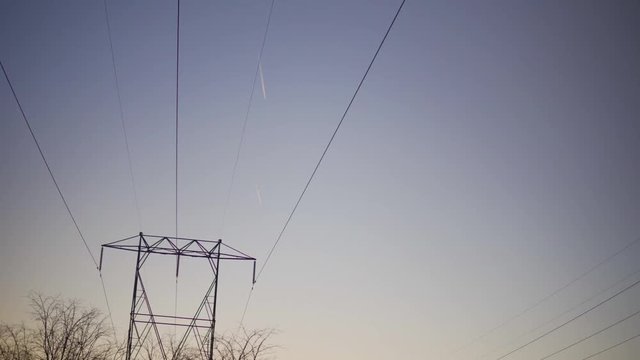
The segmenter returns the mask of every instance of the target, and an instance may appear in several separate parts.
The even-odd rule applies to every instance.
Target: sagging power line
[[[633,313],[625,317],[614,322],[599,330],[568,345],[552,353],[540,358],[540,360],[544,360],[548,359],[569,349],[594,337],[614,327],[639,314],[640,314],[640,310],[638,310]]]
[[[276,0],[272,0],[268,13],[264,32],[260,49],[258,55],[257,62],[246,110],[240,136],[232,169],[230,181],[221,219],[220,236],[224,235],[225,222],[230,202],[240,157],[243,145],[247,125],[252,106],[257,80],[260,75],[262,83],[263,93],[264,95],[264,83],[262,77],[262,69],[261,64],[264,50],[271,22],[271,18]]]
[[[449,357],[458,353],[469,346],[480,341],[498,330],[518,319],[562,292],[581,280],[596,270],[612,260],[640,242],[640,237],[639,237],[629,243],[591,267],[545,296],[516,314],[490,329],[485,331],[470,341],[459,347],[455,350],[449,353]]]
[[[112,38],[112,33],[108,8],[107,0],[103,0],[104,10],[107,29],[109,47],[111,55],[111,59],[114,77],[114,82],[117,98],[119,112],[127,155],[128,165],[129,172],[136,211],[138,230],[142,230],[141,212],[136,187],[129,142],[127,133],[124,113],[120,88],[118,73],[116,64],[114,48]]]
[[[640,284],[640,280],[635,281],[635,282],[603,300],[595,305],[557,326],[549,330],[524,344],[495,359],[500,360],[505,358],[540,340],[572,322],[596,309],[602,305],[612,300],[627,291]]]
[[[402,0],[392,20],[378,45],[376,50],[358,84],[345,109],[340,119],[322,153],[304,187],[287,218],[273,245],[270,249],[265,259],[256,276],[255,281],[259,279],[280,241],[303,198],[318,170],[349,111],[364,82],[380,52],[404,5],[407,0]],[[254,288],[252,287],[247,300],[240,322],[240,326],[242,326],[251,297]]]
[[[520,335],[504,346],[500,346],[493,349],[480,356],[480,359],[484,359],[489,355],[497,352],[497,350],[507,347],[511,347],[516,341],[541,329],[547,325],[561,318],[565,315],[570,313],[593,300],[615,288],[619,285],[625,283],[627,280],[635,278],[640,273],[640,269],[628,274],[613,284],[602,289],[596,293],[573,306],[565,310],[532,329]]]
[[[97,270],[103,291],[105,301],[113,332],[115,337],[116,331],[111,312],[111,308],[109,303],[103,278],[98,262],[90,249],[86,240],[67,202],[48,162],[31,126],[31,125],[21,104],[8,74],[1,60],[0,61],[0,67],[2,71],[23,119],[43,161],[47,169],[51,179],[72,221],[79,236],[83,243],[86,250]]]
[[[638,334],[630,337],[624,340],[606,348],[581,359],[582,360],[587,360],[595,357],[611,350],[628,342],[640,337],[640,333]]]

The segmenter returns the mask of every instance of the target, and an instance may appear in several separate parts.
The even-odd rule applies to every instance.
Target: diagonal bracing
[[[102,245],[99,268],[102,267],[104,248],[135,252],[137,255],[127,341],[126,360],[135,359],[144,346],[152,341],[156,342],[163,360],[176,359],[185,351],[187,344],[195,344],[198,352],[202,359],[212,360],[216,317],[217,286],[220,260],[248,260],[253,261],[253,278],[255,283],[255,263],[256,259],[225,244],[220,240],[216,241],[140,234]],[[150,255],[176,256],[176,277],[180,271],[180,257],[186,257],[206,259],[211,269],[209,286],[204,293],[202,300],[191,317],[156,313],[152,309],[148,293],[145,288],[141,272],[142,268]],[[163,344],[159,326],[177,326],[185,328],[184,333],[175,346],[171,346],[171,353],[167,353],[167,344]]]

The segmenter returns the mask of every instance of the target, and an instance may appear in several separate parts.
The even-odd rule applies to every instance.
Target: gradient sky
[[[279,359],[494,359],[562,321],[548,321],[571,307],[574,314],[639,278],[640,243],[635,245],[536,308],[474,343],[475,338],[528,308],[640,236],[640,4],[636,1],[408,1],[290,226],[256,286],[245,322],[248,328],[276,327]],[[179,235],[220,239],[258,258],[260,266],[319,157],[400,1],[276,1],[262,63],[267,97],[256,91],[225,224],[221,219],[270,1],[184,1],[181,14]],[[20,1],[0,1],[0,56],[62,190],[94,254],[99,255],[99,245],[138,233],[174,235],[175,1],[108,0],[112,33],[141,219],[138,224],[120,120],[102,0]],[[32,141],[4,78],[0,85],[0,321],[18,322],[29,318],[26,296],[30,290],[73,297],[106,309],[97,275]],[[640,288],[633,288],[603,307],[507,359],[537,359],[640,309]],[[250,286],[251,264],[225,264],[221,271],[218,330],[231,333],[238,325]],[[134,264],[131,254],[105,253],[104,277],[119,335],[126,333]],[[578,359],[640,332],[640,318],[636,317],[554,359]],[[151,294],[158,310],[173,309],[173,262],[152,262],[144,274],[159,290]],[[178,312],[187,315],[203,284],[197,263],[183,265]],[[638,339],[603,355],[600,359],[637,359]],[[535,333],[519,336],[546,323]]]

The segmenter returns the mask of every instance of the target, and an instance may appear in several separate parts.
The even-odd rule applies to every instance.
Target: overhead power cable
[[[580,360],[585,360],[590,359],[601,354],[611,350],[628,342],[635,339],[640,337],[640,333],[636,335],[628,338],[622,341],[604,349],[588,356]]]
[[[138,198],[135,182],[131,157],[131,153],[128,138],[126,127],[121,94],[117,69],[113,44],[109,13],[108,9],[107,0],[103,0],[105,16],[107,28],[109,46],[111,55],[112,65],[114,77],[114,81],[117,97],[119,112],[127,155],[128,165],[134,199],[134,202],[136,209],[137,222],[139,231],[142,231],[141,213]]]
[[[511,317],[494,327],[486,331],[472,340],[459,347],[450,353],[449,357],[458,353],[469,346],[485,338],[489,335],[509,324],[515,320],[523,316],[555,296],[571,286],[581,280],[594,271],[621,254],[633,246],[640,242],[640,237],[627,244],[622,248],[588,269],[579,275],[542,298],[520,312]]]
[[[220,236],[223,236],[227,212],[229,207],[236,174],[241,152],[243,146],[246,129],[253,101],[253,99],[258,78],[261,73],[261,63],[264,50],[270,26],[272,14],[274,8],[275,0],[272,0],[267,16],[267,20],[258,57],[255,71],[245,114],[235,158],[232,170],[229,188],[228,187],[227,195],[223,211],[221,223]]]
[[[117,343],[118,339],[118,338],[115,325],[113,320],[112,313],[104,281],[101,270],[99,270],[99,276],[103,293],[108,313],[109,318],[113,333],[113,336]]]
[[[640,314],[640,310],[635,312],[607,326],[587,336],[580,339],[550,354],[539,359],[544,360],[552,357],[577,345],[592,338],[597,335],[625,321],[639,314]]]
[[[176,243],[178,243],[178,191],[179,151],[179,105],[179,70],[180,48],[180,15],[181,1],[177,0],[177,7],[176,32],[176,70],[175,75],[176,83],[175,94],[175,233]],[[174,318],[177,316],[178,286],[178,272],[176,271],[175,291],[174,302]],[[174,319],[174,336],[176,331],[176,324]]]
[[[347,106],[323,151],[303,189],[270,250],[265,260],[255,278],[254,283],[259,279],[288,226],[301,201],[328,151],[351,107],[374,63],[377,57],[400,13],[406,1],[402,1],[397,9],[393,18],[387,29],[366,69],[349,101]],[[253,286],[249,293],[247,301],[238,327],[242,329],[243,323],[254,288]]]
[[[248,307],[251,299],[254,288],[252,287],[250,291],[246,301],[245,304],[241,318],[238,329],[239,331],[242,327],[243,322],[244,324],[244,319],[247,312]]]
[[[104,295],[108,311],[108,313],[115,336],[115,328],[106,291],[100,268],[96,259],[91,251],[85,238],[77,223],[77,222],[58,184],[51,168],[37,139],[13,86],[6,70],[1,60],[0,61],[0,67],[2,71],[23,119],[43,161],[61,199],[82,241],[87,252],[95,266],[98,272]]]
[[[618,281],[611,285],[599,291],[593,295],[550,319],[541,324],[534,328],[520,335],[507,344],[509,347],[518,340],[525,336],[535,332],[546,326],[554,321],[559,319],[565,315],[572,312],[587,303],[601,295],[615,288],[629,279],[633,279],[636,275],[640,274],[640,269],[635,271],[628,274]],[[507,346],[500,346],[480,356],[480,359],[486,358],[487,356],[496,352],[500,349]]]
[[[256,277],[256,281],[259,279],[288,226],[316,173],[329,149],[339,130],[351,107],[363,84],[373,65],[393,26],[398,16],[404,5],[406,0],[402,0],[393,18],[386,31],[375,52],[357,86],[349,102],[323,151],[312,172],[282,228],[269,252]]]
[[[497,358],[496,360],[500,360],[505,358],[522,349],[534,343],[547,336],[570,323],[587,314],[604,304],[615,298],[621,294],[636,286],[640,283],[640,280],[635,281],[635,282],[619,291],[602,301],[584,311],[561,324],[544,333],[524,344]]]
[[[60,197],[82,241],[97,270],[99,268],[98,264],[88,245],[86,240],[80,229],[60,188],[46,159],[42,149],[36,137],[15,91],[4,66],[0,60],[0,65],[11,91],[29,131],[33,139],[41,157],[57,190]]]
[[[178,159],[179,131],[179,75],[180,41],[180,0],[177,0],[177,12],[176,35],[176,60],[175,83],[175,226],[176,240],[178,237],[178,165],[179,157]]]

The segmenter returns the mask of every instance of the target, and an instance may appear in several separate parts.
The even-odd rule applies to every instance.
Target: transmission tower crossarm
[[[152,328],[163,359],[167,360],[167,356],[160,331],[158,326],[179,326],[186,329],[176,347],[172,351],[172,358],[178,357],[190,340],[196,342],[204,360],[213,360],[214,340],[216,320],[219,274],[221,260],[246,260],[253,261],[253,274],[255,280],[255,263],[256,259],[225,244],[220,239],[216,241],[162,236],[146,235],[141,232],[138,235],[102,245],[100,263],[101,268],[104,249],[110,249],[136,252],[136,260],[127,343],[125,360],[132,360],[147,340],[148,336]],[[151,307],[148,294],[143,283],[141,269],[150,255],[176,256],[176,279],[179,273],[180,257],[207,259],[211,269],[211,282],[193,316],[178,316],[174,310],[174,315],[162,314],[155,314]],[[202,336],[198,329],[207,329],[206,333]],[[144,324],[140,333],[136,324]],[[179,241],[185,241],[181,247]],[[147,311],[141,310],[144,305]]]

